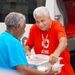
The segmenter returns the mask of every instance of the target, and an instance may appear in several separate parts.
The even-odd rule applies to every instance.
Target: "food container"
[[[29,62],[29,67],[35,68],[36,69],[40,71],[44,71],[50,68],[51,66],[53,71],[58,71],[58,73],[60,73],[62,68],[63,65],[64,67],[64,64],[60,64],[60,60],[63,58],[59,58],[57,61],[54,65],[51,65],[49,61],[49,56],[40,54],[35,54],[37,55],[31,56],[29,59],[27,56],[28,64]]]

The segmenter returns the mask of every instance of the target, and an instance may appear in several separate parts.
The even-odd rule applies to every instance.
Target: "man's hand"
[[[26,55],[29,59],[31,55],[31,52],[28,51],[27,53],[26,51]]]
[[[54,53],[50,55],[49,61],[52,65],[57,62],[58,58],[59,58],[59,54],[58,53]]]

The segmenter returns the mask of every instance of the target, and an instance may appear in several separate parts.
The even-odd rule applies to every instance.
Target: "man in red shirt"
[[[50,57],[49,61],[50,61],[51,64],[53,64],[57,61],[59,57],[62,57],[63,58],[60,63],[65,65],[64,66],[62,69],[61,73],[57,74],[58,75],[74,75],[73,69],[72,68],[70,64],[70,56],[69,52],[67,48],[67,39],[64,27],[62,24],[56,21],[52,21],[49,15],[49,13],[46,7],[42,6],[43,7],[39,7],[34,10],[33,15],[36,22],[37,23],[33,24],[30,30],[29,36],[27,41],[25,45],[25,49],[28,56],[30,56],[31,52],[31,50],[34,46],[34,50],[36,54],[42,54],[49,55]]]

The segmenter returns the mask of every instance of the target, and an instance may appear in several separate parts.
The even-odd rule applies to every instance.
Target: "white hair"
[[[22,14],[17,12],[10,12],[5,18],[5,22],[6,26],[16,26],[18,24],[23,25],[20,23],[22,23],[26,20],[25,15]],[[21,27],[22,27],[22,26],[21,25]]]
[[[43,14],[46,16],[50,16],[49,13],[49,12],[46,7],[42,6],[39,7],[38,7],[33,11],[33,15],[34,19],[38,16],[42,15]]]

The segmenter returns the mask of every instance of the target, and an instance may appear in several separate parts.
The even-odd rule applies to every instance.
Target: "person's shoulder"
[[[0,38],[4,39],[8,37],[9,39],[9,32],[8,34],[5,30],[4,32],[0,33]]]
[[[38,27],[37,26],[37,24],[35,23],[31,26],[34,28]]]
[[[32,25],[31,29],[33,30],[37,30],[38,28],[37,24],[36,23]]]
[[[63,27],[65,26],[60,23],[61,22],[56,21],[52,21],[52,25],[54,28]]]
[[[63,25],[59,22],[54,20],[53,22],[52,20],[53,24]]]

